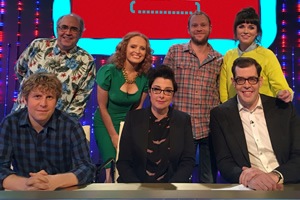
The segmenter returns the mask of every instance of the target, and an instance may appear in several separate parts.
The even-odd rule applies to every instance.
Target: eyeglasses
[[[174,91],[169,89],[163,90],[159,88],[151,88],[153,93],[156,94],[161,94],[162,90],[163,92],[163,94],[167,96],[171,96],[174,92]]]
[[[70,27],[66,25],[62,25],[57,27],[63,32],[67,32],[65,31],[70,30],[71,33],[76,33],[80,32],[80,29],[76,27],[72,26]]]
[[[249,84],[254,85],[258,83],[259,79],[259,77],[250,77],[246,79],[246,78],[239,77],[239,78],[234,79],[237,84],[240,85],[244,85],[247,80]]]

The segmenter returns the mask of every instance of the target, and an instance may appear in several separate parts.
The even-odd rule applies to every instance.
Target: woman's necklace
[[[138,72],[136,75],[133,79],[134,80],[129,80],[128,77],[127,70],[126,72],[125,68],[122,68],[123,75],[125,79],[125,82],[129,84],[131,84],[135,83],[137,76],[138,78]]]

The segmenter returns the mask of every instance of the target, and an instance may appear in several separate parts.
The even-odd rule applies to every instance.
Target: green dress
[[[117,133],[119,133],[120,122],[125,120],[127,112],[131,109],[134,104],[140,100],[142,92],[148,92],[148,81],[145,75],[141,75],[136,78],[136,84],[138,88],[137,92],[133,94],[129,94],[124,92],[120,90],[121,86],[125,83],[125,79],[123,75],[122,70],[117,69],[114,64],[109,64],[101,67],[98,71],[96,77],[96,82],[100,87],[108,92],[108,96],[107,109],[112,121],[114,127]],[[98,107],[94,115],[93,124],[94,122],[94,133],[97,145],[103,162],[112,157],[115,158],[116,156],[116,151],[113,145],[110,137],[101,117]],[[110,164],[106,167],[109,168]]]

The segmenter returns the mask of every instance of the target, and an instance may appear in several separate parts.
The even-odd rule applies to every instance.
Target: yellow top
[[[285,90],[286,89],[290,91],[293,97],[293,91],[289,86],[286,80],[282,71],[281,66],[276,57],[272,51],[261,46],[258,46],[257,48],[251,51],[243,53],[241,57],[250,57],[256,60],[260,64],[262,68],[261,75],[263,78],[263,84],[259,91],[261,93],[269,96],[276,97],[277,93],[281,90]],[[236,92],[235,88],[232,84],[231,79],[233,76],[231,70],[234,60],[239,57],[237,48],[227,51],[223,59],[223,63],[221,68],[220,79],[220,86],[219,90],[220,94],[220,99],[222,103],[235,96]]]

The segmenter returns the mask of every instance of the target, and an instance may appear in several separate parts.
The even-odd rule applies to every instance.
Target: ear
[[[190,30],[189,26],[187,26],[188,33],[190,36]]]
[[[263,83],[263,76],[260,76],[259,79],[259,87],[260,89]]]
[[[27,106],[28,103],[27,102],[26,98],[23,96],[22,95],[22,99],[26,106]]]
[[[232,84],[236,89],[236,83],[233,77],[231,78]]]

